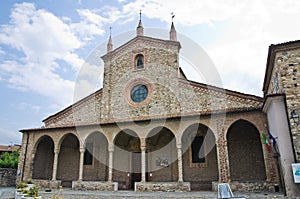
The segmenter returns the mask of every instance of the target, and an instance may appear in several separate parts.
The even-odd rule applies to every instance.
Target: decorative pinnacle
[[[141,12],[141,8],[140,10],[140,14],[139,12],[140,17],[140,21],[141,21],[141,17],[142,13]]]
[[[171,12],[172,19],[172,23],[175,16],[174,12]]]

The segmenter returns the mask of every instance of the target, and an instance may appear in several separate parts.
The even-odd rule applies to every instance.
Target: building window
[[[147,98],[148,94],[148,90],[147,86],[140,84],[135,86],[134,86],[131,91],[131,98],[133,102],[138,103],[142,102]]]
[[[84,165],[93,165],[93,143],[87,143],[86,145],[86,149],[84,155]]]
[[[192,142],[191,148],[192,152],[192,163],[205,163],[204,149],[205,148],[201,146],[203,145],[204,137],[202,136],[196,136]],[[202,151],[201,149],[202,148]]]
[[[135,59],[135,65],[136,69],[143,69],[144,67],[144,56],[142,54],[138,54]]]

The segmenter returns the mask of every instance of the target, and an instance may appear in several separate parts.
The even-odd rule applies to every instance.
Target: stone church
[[[169,39],[165,40],[144,35],[142,23],[140,19],[136,32],[136,36],[114,50],[111,36],[107,45],[107,52],[101,57],[104,63],[104,79],[102,88],[42,121],[46,124],[40,128],[26,129],[20,130],[23,135],[19,166],[20,174],[17,180],[24,181],[31,179],[42,187],[56,187],[60,185],[81,190],[116,190],[155,191],[190,191],[215,190],[218,182],[228,182],[233,190],[246,191],[279,191],[291,196],[299,193],[299,187],[294,182],[290,163],[300,162],[300,139],[298,118],[300,105],[300,68],[300,41],[291,42],[270,46],[263,89],[264,97],[259,97],[188,80],[180,66],[179,59],[181,45],[177,38],[175,27],[171,24]]]

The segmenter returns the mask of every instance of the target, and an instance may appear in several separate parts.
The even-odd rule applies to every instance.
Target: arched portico
[[[83,164],[83,180],[90,181],[106,181],[108,178],[108,143],[107,139],[104,134],[101,133],[97,131],[92,133],[86,138],[85,143],[85,148]]]
[[[191,190],[211,190],[212,186],[212,182],[218,180],[218,166],[216,144],[216,140],[213,132],[206,126],[197,122],[196,124],[190,125],[184,132],[181,139],[182,143],[183,179],[187,182],[191,182]]]
[[[79,149],[80,147],[79,141],[77,137],[73,134],[69,133],[65,135],[61,138],[60,144],[60,151],[58,157],[57,175],[57,179],[62,181],[62,185],[66,187],[71,187],[72,183],[72,181],[78,180],[79,175],[80,153]]]
[[[256,181],[266,181],[266,174],[264,161],[261,141],[260,137],[260,133],[254,125],[248,121],[244,120],[238,120],[229,127],[226,137],[227,141],[229,162],[230,171],[230,175],[231,181],[251,182]]]
[[[34,157],[33,166],[33,174],[32,178],[35,179],[47,180],[51,180],[52,176],[53,169],[54,155],[54,143],[51,137],[47,136],[42,136],[36,143],[36,152]]]
[[[137,134],[133,130],[126,129],[119,132],[116,136],[114,140],[114,144],[113,167],[113,181],[118,182],[119,189],[134,189],[134,182],[141,182],[141,144],[140,139]]]
[[[167,128],[161,126],[155,128],[150,131],[146,139],[147,167],[147,175],[146,180],[156,182],[174,182],[178,180],[178,169],[176,139],[172,131]]]

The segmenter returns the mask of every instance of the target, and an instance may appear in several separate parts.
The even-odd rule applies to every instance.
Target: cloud
[[[132,15],[136,15],[137,11],[141,9],[143,14],[149,18],[155,18],[164,21],[170,22],[171,18],[171,12],[174,12],[176,16],[178,15],[175,20],[178,24],[179,23],[186,25],[194,25],[206,23],[211,23],[215,21],[222,21],[234,16],[235,16],[242,5],[239,0],[219,1],[221,0],[210,1],[198,0],[200,1],[188,0],[183,1],[167,0],[162,1],[160,0],[137,0],[124,5],[122,10],[123,14]]]
[[[224,80],[225,87],[243,92],[247,92],[251,91],[254,94],[261,95],[261,92],[266,64],[269,45],[299,39],[300,26],[295,26],[296,19],[300,18],[300,3],[297,3],[291,4],[291,1],[273,1],[269,0],[263,1],[255,0],[253,1],[247,1],[239,11],[238,16],[230,20],[230,26],[226,27],[225,31],[219,39],[211,44],[207,49],[210,55],[216,64]]]
[[[73,93],[75,82],[61,75],[61,71],[76,73],[81,67],[84,61],[76,51],[86,45],[86,38],[91,39],[95,35],[103,34],[102,25],[108,22],[108,20],[88,10],[78,10],[81,21],[75,23],[65,17],[60,18],[52,13],[42,9],[36,9],[35,5],[31,3],[22,3],[20,4],[15,4],[11,12],[9,23],[1,25],[0,36],[0,44],[9,46],[17,50],[18,56],[7,56],[7,58],[0,62],[0,72],[2,80],[7,82],[10,87],[25,91],[30,90],[53,99],[62,106],[69,105],[72,101]],[[3,52],[2,47],[0,53]]]
[[[22,134],[20,132],[16,132],[1,128],[0,129],[0,143],[4,145],[19,144],[21,144]]]
[[[163,1],[157,0],[138,0],[125,4],[122,9],[122,13],[128,16],[136,15],[137,10],[142,9],[142,13],[149,18],[156,19],[170,23],[171,12],[176,13],[175,22],[183,26],[200,26],[204,24],[209,24],[208,28],[217,26],[219,22],[227,25],[223,28],[224,32],[218,33],[218,38],[204,47],[215,63],[218,70],[223,80],[223,85],[227,88],[257,95],[261,95],[262,86],[264,75],[268,49],[268,45],[299,39],[300,26],[297,25],[297,21],[300,17],[300,2],[292,0],[267,0],[263,1],[259,0],[247,0],[243,1],[237,0],[221,1],[223,0],[205,1],[199,1],[189,0],[181,1],[167,0]],[[197,43],[202,39],[193,38]]]
[[[36,113],[40,111],[41,107],[36,105],[31,104],[31,103],[22,102],[18,104],[17,103],[16,108],[19,110],[27,110],[34,111]]]

